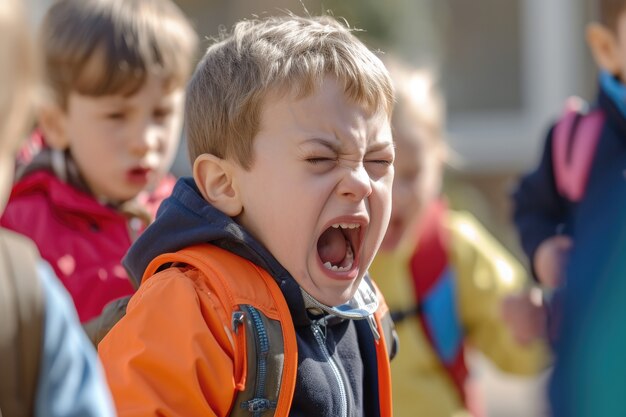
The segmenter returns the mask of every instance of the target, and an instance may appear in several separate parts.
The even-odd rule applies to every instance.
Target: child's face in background
[[[614,35],[616,39],[616,59],[618,67],[618,75],[623,84],[626,82],[626,12],[622,11],[617,21],[617,25],[616,32]]]
[[[141,191],[155,184],[170,168],[180,137],[183,108],[183,89],[179,88],[169,91],[164,88],[165,82],[157,76],[149,75],[144,85],[133,96],[113,95],[93,97],[71,92],[68,98],[67,110],[62,113],[62,133],[64,144],[70,148],[71,154],[88,186],[95,196],[115,201],[125,201],[133,198]]]
[[[254,162],[248,171],[236,166],[235,183],[241,196],[243,211],[236,219],[260,241],[292,275],[302,288],[319,301],[331,306],[342,304],[352,297],[381,243],[390,216],[394,153],[388,117],[383,111],[372,114],[347,99],[340,84],[328,76],[319,89],[305,98],[297,98],[292,94],[268,97],[263,108],[260,130],[254,139]]]
[[[607,25],[594,22],[587,25],[587,41],[597,66],[601,69],[619,78],[622,83],[626,83],[626,10],[622,10],[615,22],[615,27],[608,27]]]
[[[415,235],[415,229],[427,205],[439,194],[441,179],[441,153],[436,150],[432,144],[423,138],[426,133],[419,130],[417,126],[407,124],[400,129],[394,129],[394,138],[396,147],[395,172],[393,185],[392,212],[386,235],[380,249],[386,251],[394,251],[406,237]]]

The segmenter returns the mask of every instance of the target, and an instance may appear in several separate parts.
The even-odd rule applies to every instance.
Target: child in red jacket
[[[82,323],[96,316],[109,301],[133,293],[133,286],[120,262],[133,240],[149,221],[156,205],[171,189],[172,181],[164,181],[179,140],[183,105],[183,89],[189,75],[197,37],[180,10],[170,0],[62,0],[54,3],[45,15],[40,34],[48,96],[39,113],[38,121],[46,145],[25,169],[14,186],[1,225],[30,237],[71,294]]]

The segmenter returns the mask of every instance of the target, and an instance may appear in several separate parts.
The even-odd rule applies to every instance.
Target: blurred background
[[[175,0],[191,19],[203,40],[202,49],[207,47],[222,28],[228,29],[239,19],[281,13],[288,9],[297,14],[331,14],[345,19],[351,26],[361,30],[356,34],[374,50],[391,51],[416,64],[434,68],[447,101],[449,142],[454,153],[446,184],[454,206],[469,209],[509,249],[524,262],[510,223],[509,193],[517,177],[537,163],[548,125],[558,117],[566,96],[577,95],[591,101],[595,82],[595,69],[584,41],[584,27],[595,12],[582,0],[325,0]],[[545,416],[541,386],[546,376],[530,381],[503,376],[477,355],[473,360],[475,375],[479,381],[489,416]],[[173,169],[178,174],[188,173],[189,169],[184,144]],[[35,19],[39,19],[51,0],[29,0]]]

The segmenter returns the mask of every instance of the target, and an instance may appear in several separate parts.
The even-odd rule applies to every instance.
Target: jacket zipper
[[[317,322],[312,324],[312,330],[315,338],[325,359],[329,365],[335,378],[339,388],[340,404],[340,411],[339,416],[344,417],[348,417],[348,405],[345,384],[338,367],[328,351],[325,342],[326,337],[319,322]],[[326,328],[324,324],[324,331]]]
[[[260,417],[266,411],[272,408],[276,408],[277,403],[266,398],[264,394],[267,375],[267,358],[269,351],[269,340],[265,326],[261,317],[257,309],[249,305],[241,305],[242,309],[247,312],[254,328],[253,332],[257,353],[257,369],[254,393],[254,397],[250,400],[242,402],[241,407],[247,409],[252,412],[254,417]]]

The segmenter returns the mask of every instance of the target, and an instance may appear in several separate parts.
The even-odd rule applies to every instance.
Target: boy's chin
[[[317,301],[327,306],[332,307],[343,305],[351,300],[356,292],[361,279],[360,277],[349,283],[351,284],[344,288],[330,288],[325,291],[321,291],[317,288],[309,289],[303,287],[304,290]]]

